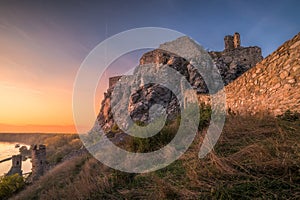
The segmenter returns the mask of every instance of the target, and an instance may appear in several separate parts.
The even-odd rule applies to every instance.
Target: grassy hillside
[[[228,116],[220,139],[214,150],[204,159],[198,159],[199,144],[204,130],[199,132],[192,146],[183,156],[168,167],[155,172],[143,174],[128,174],[108,168],[87,154],[75,157],[60,164],[38,181],[17,195],[14,199],[112,199],[222,199],[300,199],[300,120],[287,115],[280,118],[265,117],[263,118]]]

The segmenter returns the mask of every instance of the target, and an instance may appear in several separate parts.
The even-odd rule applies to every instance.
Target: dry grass
[[[251,117],[228,117],[222,134],[214,150],[205,158],[200,160],[198,156],[199,146],[205,130],[197,135],[195,141],[183,156],[166,168],[148,174],[129,174],[109,169],[92,158],[84,156],[75,158],[59,165],[37,182],[18,195],[15,199],[300,199],[300,121],[286,121],[270,117],[259,118]]]
[[[55,135],[51,137],[46,138],[43,142],[43,144],[45,144],[47,148],[47,161],[52,165],[54,165],[60,162],[63,158],[74,150],[79,150],[82,145],[82,143],[78,135],[73,134],[67,135]]]

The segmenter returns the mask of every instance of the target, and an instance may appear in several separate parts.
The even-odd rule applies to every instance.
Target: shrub
[[[166,145],[172,140],[177,132],[177,130],[179,126],[178,120],[174,120],[174,121],[166,123],[167,125],[164,126],[160,132],[155,135],[151,137],[145,138],[131,137],[128,143],[128,150],[134,152],[139,152],[143,153],[157,150]],[[155,121],[153,124],[148,127],[144,127],[141,131],[146,131],[157,130],[157,127],[155,127],[158,123],[156,125]]]
[[[134,152],[139,152],[143,153],[157,150],[166,145],[174,138],[177,132],[181,122],[181,115],[178,115],[174,120],[166,122],[164,127],[154,136],[146,138],[131,137],[128,144],[128,150]],[[200,112],[199,117],[200,117],[199,121],[198,130],[202,130],[204,128],[209,125],[211,117],[212,112],[211,107],[204,104],[200,104],[199,111]],[[138,125],[144,128],[138,131],[144,131],[148,132],[152,130],[156,130],[158,123],[153,122],[151,126],[145,127],[145,123],[141,122],[136,122],[137,126]],[[185,118],[191,119],[195,116],[195,112],[197,112],[197,107],[192,106],[185,112]],[[190,130],[188,127],[186,130]],[[199,105],[194,105],[197,106]],[[157,119],[160,120],[162,119]]]
[[[8,176],[4,176],[0,178],[0,199],[7,199],[13,195],[15,193],[21,190],[25,187],[25,183],[23,177],[17,174],[13,174],[15,175]]]

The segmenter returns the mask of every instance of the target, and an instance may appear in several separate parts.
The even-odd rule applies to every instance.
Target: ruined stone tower
[[[46,169],[46,146],[44,145],[34,145],[32,148],[32,180],[36,180],[45,173]]]
[[[225,49],[226,50],[230,50],[234,49],[233,37],[234,36],[228,35],[224,37]]]
[[[240,35],[240,34],[236,32],[232,37],[232,35],[228,35],[224,37],[225,50],[232,50],[236,48],[239,48],[241,46]]]
[[[234,48],[239,48],[241,44],[240,38],[240,34],[236,32],[235,31],[233,38]]]
[[[21,171],[22,165],[22,156],[20,155],[15,155],[13,156],[12,157],[12,166],[11,168],[7,174],[8,176],[16,174],[20,174],[18,175],[22,176],[22,169]]]

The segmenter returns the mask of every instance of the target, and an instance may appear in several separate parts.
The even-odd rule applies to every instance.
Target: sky
[[[82,62],[92,49],[104,40],[116,34],[133,28],[148,27],[160,27],[172,29],[183,33],[194,39],[207,49],[221,51],[224,47],[223,36],[237,32],[241,34],[242,46],[261,46],[264,57],[276,50],[281,44],[290,39],[300,31],[300,22],[299,1],[295,0],[277,1],[258,0],[248,1],[236,0],[184,1],[174,0],[140,1],[136,0],[114,1],[35,1],[1,0],[0,6],[0,132],[75,132],[72,111],[72,96],[74,80]],[[96,97],[95,116],[98,111],[103,93],[107,87],[106,81],[101,81]],[[114,67],[125,68],[138,62],[137,60],[131,60],[127,58],[120,58]],[[119,70],[115,70],[106,76],[117,75]]]

